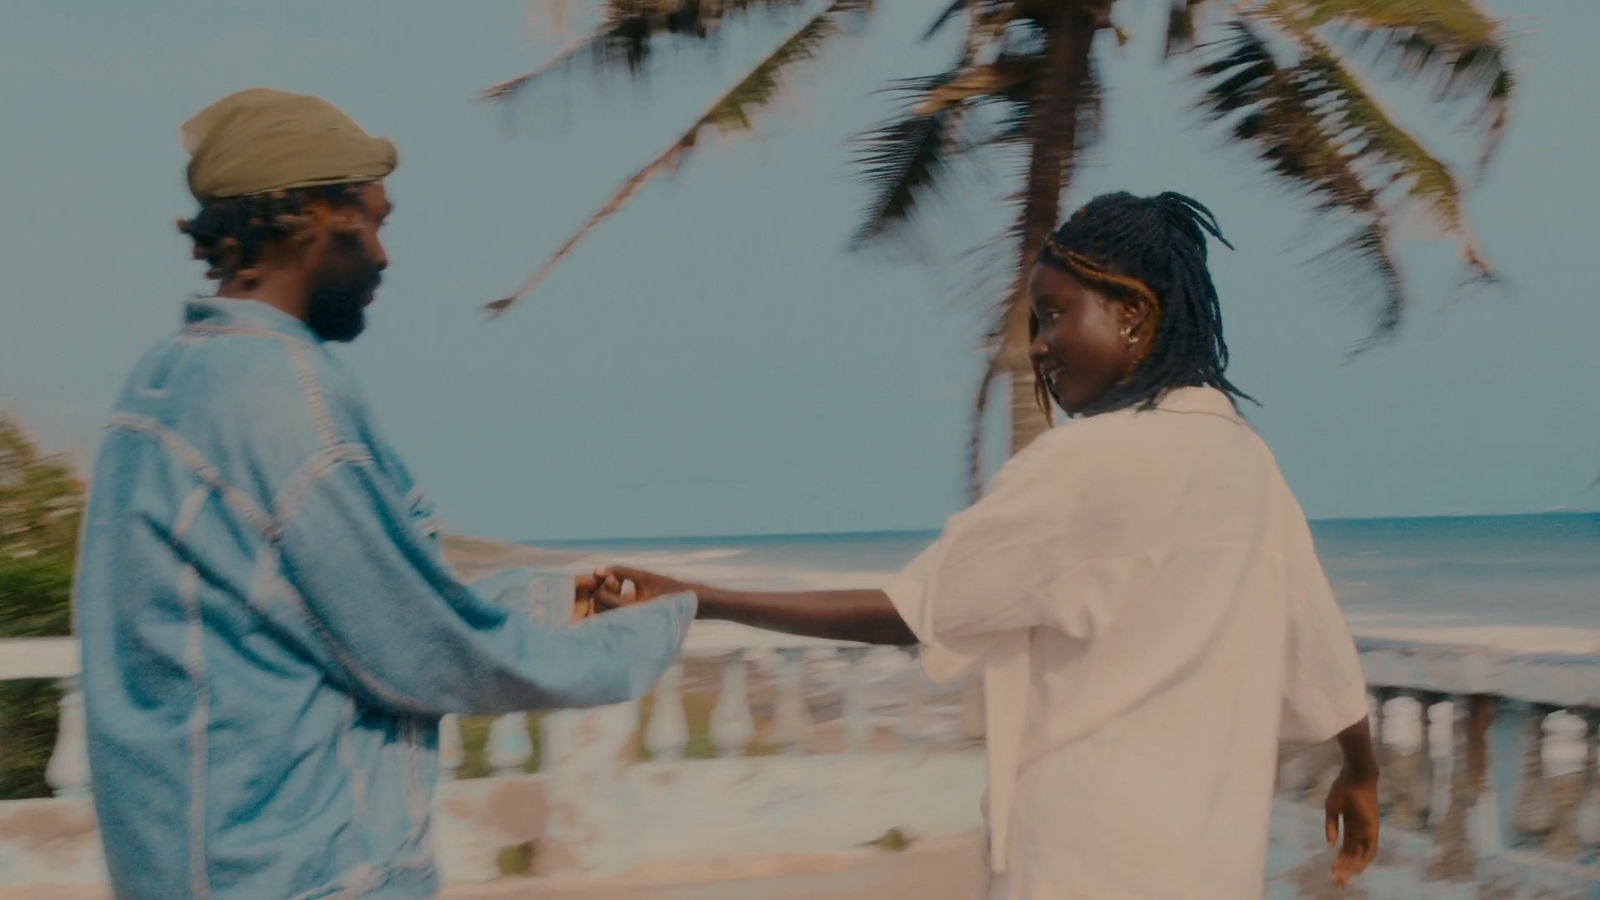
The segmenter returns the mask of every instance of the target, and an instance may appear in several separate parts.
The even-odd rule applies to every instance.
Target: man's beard
[[[350,251],[340,263],[325,265],[319,269],[310,287],[306,316],[306,325],[325,342],[351,342],[365,329],[365,307],[371,294],[382,280],[376,266],[359,255],[359,251]]]

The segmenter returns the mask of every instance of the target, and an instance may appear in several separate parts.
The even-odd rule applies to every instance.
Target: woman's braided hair
[[[1212,213],[1196,200],[1171,191],[1148,199],[1120,192],[1098,196],[1075,212],[1048,240],[1040,252],[1039,262],[1064,272],[1115,298],[1142,295],[1154,303],[1160,315],[1148,355],[1124,381],[1112,387],[1089,412],[1100,413],[1136,406],[1152,409],[1164,393],[1175,388],[1201,386],[1217,388],[1233,399],[1252,400],[1224,377],[1230,356],[1223,334],[1219,297],[1207,267],[1207,234],[1229,247]],[[1050,397],[1036,368],[1036,388],[1047,411]],[[1037,335],[1038,321],[1030,317],[1030,337]]]
[[[281,243],[292,244],[309,239],[307,209],[311,202],[319,200],[335,208],[360,204],[353,185],[339,184],[278,191],[264,194],[213,199],[204,203],[193,218],[177,220],[178,230],[193,240],[193,257],[208,264],[207,279],[220,281],[239,279],[248,282],[257,279],[265,251],[270,246]]]

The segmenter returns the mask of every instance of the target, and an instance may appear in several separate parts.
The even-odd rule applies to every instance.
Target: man
[[[442,715],[604,705],[640,697],[676,655],[696,609],[688,594],[569,624],[574,598],[587,603],[594,579],[520,571],[464,585],[441,556],[435,512],[376,426],[353,378],[326,346],[358,337],[387,260],[378,233],[391,208],[382,180],[397,166],[397,150],[318,98],[257,89],[228,96],[198,114],[181,128],[198,215],[180,225],[219,284],[216,296],[189,303],[182,330],[147,354],[128,379],[97,462],[86,520],[76,598],[94,796],[114,891],[121,900],[223,900],[429,897],[440,882],[430,851],[430,802],[437,771],[437,723]]]

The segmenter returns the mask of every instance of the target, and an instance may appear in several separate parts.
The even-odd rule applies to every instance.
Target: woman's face
[[[1154,330],[1155,312],[1142,298],[1112,299],[1079,279],[1048,264],[1034,266],[1029,286],[1037,330],[1028,350],[1051,395],[1063,410],[1072,416],[1087,410],[1112,387],[1127,378],[1146,352]]]

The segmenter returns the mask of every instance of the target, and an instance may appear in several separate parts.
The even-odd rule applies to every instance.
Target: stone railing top
[[[803,637],[768,631],[726,622],[697,622],[692,626],[683,648],[685,654],[698,656],[713,655],[739,650],[805,649],[835,647],[862,647],[869,646],[858,643]]]
[[[1366,637],[1356,639],[1365,675],[1371,687],[1419,690],[1442,695],[1494,695],[1527,702],[1567,708],[1582,707],[1600,708],[1600,654],[1541,654],[1509,653],[1488,648]]]
[[[1486,648],[1359,636],[1357,642],[1367,680],[1373,687],[1417,690],[1444,695],[1493,695],[1550,706],[1600,709],[1600,654],[1510,654]],[[78,674],[80,648],[74,638],[34,638],[30,639],[0,639],[0,681],[34,678],[66,678]],[[714,655],[739,650],[766,650],[863,646],[845,642],[794,637],[726,623],[696,623],[685,644],[685,654],[697,656]]]
[[[79,645],[75,637],[0,639],[0,681],[40,678],[60,679],[72,677],[78,674],[80,662]]]

